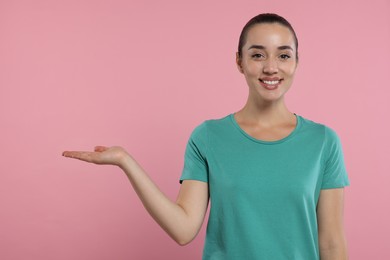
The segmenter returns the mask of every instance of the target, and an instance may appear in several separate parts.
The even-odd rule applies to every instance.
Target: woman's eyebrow
[[[278,49],[281,50],[289,49],[289,50],[293,51],[293,48],[291,46],[287,45],[282,45],[284,46],[279,46]]]
[[[247,49],[249,50],[254,48],[255,49],[262,49],[262,50],[266,49],[266,47],[262,45],[252,45]],[[281,46],[280,46],[276,49],[282,50],[289,49],[293,51],[293,48],[291,46],[287,45],[283,45]]]
[[[266,49],[264,46],[260,45],[252,45],[247,49],[249,50],[254,48],[257,49]]]

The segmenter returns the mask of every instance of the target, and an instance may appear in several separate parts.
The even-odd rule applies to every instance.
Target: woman
[[[261,14],[248,21],[241,34],[236,59],[238,70],[245,76],[249,89],[248,100],[242,109],[221,119],[208,120],[195,128],[187,144],[184,169],[180,180],[181,188],[176,202],[170,201],[156,186],[137,162],[121,147],[96,147],[94,152],[64,152],[64,156],[98,164],[111,164],[119,166],[125,172],[146,209],[159,225],[181,246],[193,240],[202,225],[210,198],[211,206],[203,259],[302,259],[347,259],[346,243],[343,228],[343,187],[349,185],[339,138],[331,128],[307,119],[289,111],[283,97],[291,86],[298,62],[298,40],[292,27],[285,19],[275,14]]]

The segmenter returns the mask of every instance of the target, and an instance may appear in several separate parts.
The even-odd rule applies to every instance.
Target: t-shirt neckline
[[[234,116],[235,113],[231,113],[229,116],[234,126],[247,138],[255,142],[263,144],[269,144],[269,145],[282,143],[294,137],[298,131],[301,125],[301,117],[295,113],[294,114],[296,118],[296,125],[292,132],[290,134],[283,138],[278,140],[270,141],[263,140],[255,138],[250,135],[243,130],[235,119]]]

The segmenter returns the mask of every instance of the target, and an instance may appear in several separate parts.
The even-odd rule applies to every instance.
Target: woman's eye
[[[280,55],[280,57],[282,60],[286,60],[290,58],[290,55],[285,54],[281,54],[283,55]]]
[[[260,58],[264,55],[260,54],[254,54],[253,53],[252,58]]]

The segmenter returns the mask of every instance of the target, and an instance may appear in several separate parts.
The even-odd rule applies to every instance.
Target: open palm
[[[92,163],[99,164],[107,164],[120,166],[125,157],[127,153],[123,148],[118,146],[108,147],[100,146],[96,146],[93,152],[85,151],[65,151],[62,155],[69,158],[72,158]]]

